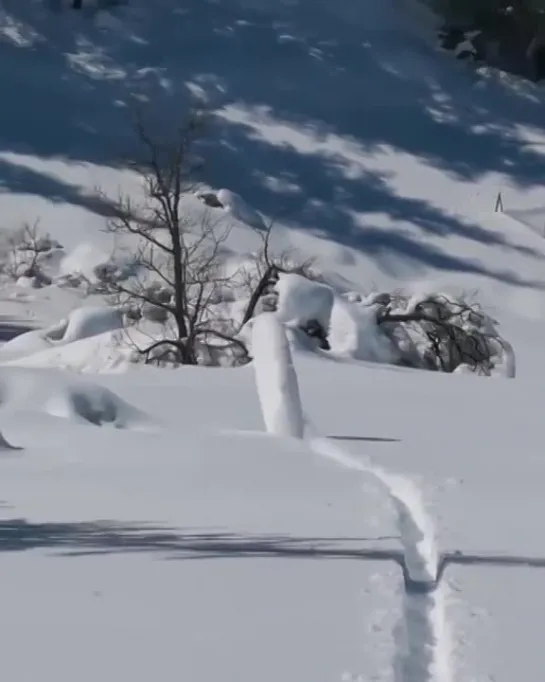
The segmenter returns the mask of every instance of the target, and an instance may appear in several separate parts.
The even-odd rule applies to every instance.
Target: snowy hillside
[[[127,680],[338,682],[540,682],[545,660],[540,634],[545,626],[545,562],[541,393],[545,370],[545,196],[542,190],[545,97],[541,88],[491,71],[476,72],[438,50],[414,0],[133,0],[111,11],[52,9],[41,0],[0,0],[0,162],[2,174],[0,256],[0,550],[6,577],[0,588],[2,668],[9,682]],[[237,330],[228,332],[253,362],[234,368],[184,366],[166,369],[135,362],[160,328],[156,308],[125,330],[131,311],[124,301],[112,309],[106,283],[137,281],[143,267],[137,239],[105,229],[120,196],[142,201],[131,123],[136,101],[146,106],[153,131],[170,131],[196,97],[212,112],[206,137],[199,141],[202,187],[181,200],[184,218],[192,227],[211,223],[227,237],[216,244],[221,266],[203,325],[227,317]],[[421,344],[445,341],[424,327],[399,335],[400,316],[429,315],[432,308],[457,314],[457,351],[476,329],[487,377],[471,375],[465,356],[434,366]],[[271,222],[271,250],[295,261],[318,282],[284,271],[262,297],[258,317],[245,316],[263,266],[259,255]]]

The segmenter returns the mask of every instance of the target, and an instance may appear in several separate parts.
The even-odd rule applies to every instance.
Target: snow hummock
[[[264,230],[267,228],[264,220],[260,213],[253,208],[238,194],[228,189],[220,189],[217,193],[217,198],[227,212],[239,221],[255,229]]]
[[[90,281],[94,281],[96,268],[108,261],[110,255],[91,242],[83,242],[79,244],[62,259],[59,268],[59,274],[64,276],[75,275],[82,275]]]
[[[62,374],[45,370],[39,371],[14,367],[3,367],[0,376],[2,407],[9,414],[15,410],[44,414],[70,421],[92,424],[98,426],[112,426],[117,428],[140,429],[149,429],[152,421],[140,410],[134,407],[110,390],[89,380],[84,380],[76,375]]]
[[[121,313],[116,308],[103,306],[89,306],[75,309],[69,314],[67,318],[45,329],[39,330],[32,330],[18,336],[4,344],[0,349],[0,361],[6,361],[28,356],[51,349],[56,349],[62,346],[117,330],[123,328],[123,321]]]
[[[368,305],[336,295],[331,313],[330,330],[328,339],[333,352],[353,359],[374,362],[392,363],[397,359],[395,350],[391,342],[380,330],[376,321],[376,306]]]

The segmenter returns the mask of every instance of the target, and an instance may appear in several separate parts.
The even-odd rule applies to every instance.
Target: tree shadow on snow
[[[13,552],[35,549],[54,550],[54,556],[77,557],[100,554],[137,553],[156,553],[167,559],[268,558],[286,558],[377,560],[393,561],[404,568],[403,551],[391,548],[391,541],[398,541],[400,537],[393,535],[370,537],[300,537],[283,534],[244,534],[208,529],[178,529],[147,523],[127,523],[104,520],[90,522],[36,523],[20,519],[0,520],[0,552]],[[479,566],[483,565],[503,567],[523,566],[533,568],[545,568],[545,557],[484,553],[445,552],[439,560],[438,580],[450,564]],[[389,544],[386,548],[379,546],[383,541]]]
[[[337,244],[366,252],[388,271],[391,255],[446,271],[474,273],[522,286],[545,286],[516,272],[491,270],[478,261],[423,242],[422,235],[461,236],[474,242],[540,258],[540,254],[442,209],[428,201],[400,196],[388,174],[366,168],[365,162],[384,149],[417,157],[422,163],[462,180],[473,181],[492,171],[525,188],[542,184],[542,156],[520,139],[519,125],[544,130],[543,104],[537,99],[492,82],[476,88],[474,76],[449,56],[437,54],[396,27],[387,2],[333,3],[327,0],[301,0],[297,3],[187,0],[181,5],[173,0],[133,1],[104,25],[84,12],[65,11],[52,16],[39,1],[3,0],[10,22],[5,20],[0,43],[0,78],[8,95],[0,109],[0,152],[26,152],[37,156],[121,166],[131,146],[126,105],[137,95],[152,102],[155,111],[176,116],[183,113],[194,89],[200,89],[224,115],[217,117],[213,138],[206,152],[206,181],[239,192],[266,215],[283,215],[294,223]],[[5,158],[0,169],[0,181],[5,191],[34,193],[101,212],[101,207],[76,188],[41,173],[15,170]],[[374,214],[386,215],[394,226],[381,228],[372,223]],[[259,131],[250,121],[262,119]]]
[[[32,549],[58,550],[62,556],[83,556],[91,554],[104,554],[150,552],[163,554],[165,558],[186,559],[263,556],[292,558],[358,558],[362,553],[369,558],[374,556],[379,559],[390,557],[392,553],[378,549],[372,551],[353,547],[355,545],[395,540],[396,536],[386,536],[367,538],[294,537],[285,535],[251,535],[224,532],[188,530],[181,532],[177,530],[151,524],[123,523],[104,521],[73,523],[35,523],[20,519],[0,521],[0,551],[22,551]]]

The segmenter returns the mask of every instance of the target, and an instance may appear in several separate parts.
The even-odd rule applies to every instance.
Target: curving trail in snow
[[[333,461],[340,466],[374,476],[391,500],[396,511],[398,529],[403,550],[404,587],[402,617],[397,636],[396,682],[452,682],[453,678],[450,651],[450,636],[446,613],[446,591],[438,576],[440,560],[438,553],[433,522],[427,513],[420,490],[410,479],[378,467],[369,459],[357,459],[341,449],[333,441],[315,434],[315,429],[304,416],[297,377],[289,344],[284,326],[275,314],[265,313],[255,319],[252,334],[252,350],[258,395],[266,428],[269,433],[298,438],[306,438],[312,451]]]
[[[435,539],[435,533],[432,521],[428,515],[420,492],[414,482],[400,475],[391,473],[375,465],[368,459],[360,460],[353,457],[326,438],[312,437],[309,441],[310,448],[317,454],[327,457],[343,467],[373,475],[384,489],[392,501],[396,511],[398,529],[403,550],[405,587],[403,597],[402,621],[399,625],[397,639],[396,682],[452,682],[451,640],[446,613],[446,587],[438,581],[440,560]]]
[[[407,577],[406,582],[410,584],[424,585],[431,589],[435,586],[438,573],[439,559],[436,546],[433,524],[428,516],[419,490],[413,481],[402,476],[391,473],[375,465],[368,459],[357,459],[348,454],[327,438],[313,437],[309,441],[310,448],[317,454],[327,457],[343,467],[373,475],[393,502],[397,517],[397,524],[404,553],[404,560]]]

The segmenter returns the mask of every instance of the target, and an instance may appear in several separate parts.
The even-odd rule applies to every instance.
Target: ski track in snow
[[[266,313],[255,319],[252,334],[252,342],[256,387],[266,429],[269,433],[306,440],[311,450],[345,468],[371,475],[379,482],[394,505],[403,551],[402,565],[404,584],[402,616],[397,632],[396,682],[452,682],[448,624],[446,618],[445,589],[439,578],[439,560],[433,523],[427,513],[421,493],[413,481],[403,476],[388,472],[367,459],[359,460],[345,452],[329,439],[318,436],[313,426],[304,416],[297,376],[285,328],[277,315]]]
[[[326,438],[311,436],[308,442],[313,452],[329,459],[344,467],[374,476],[390,497],[396,510],[398,528],[404,556],[404,585],[402,620],[398,629],[397,639],[396,682],[452,682],[450,655],[450,636],[446,613],[446,587],[438,581],[439,559],[436,545],[433,524],[426,511],[420,492],[414,482],[402,476],[388,472],[367,460],[361,461],[351,456]],[[309,423],[308,428],[311,433],[313,429]]]

